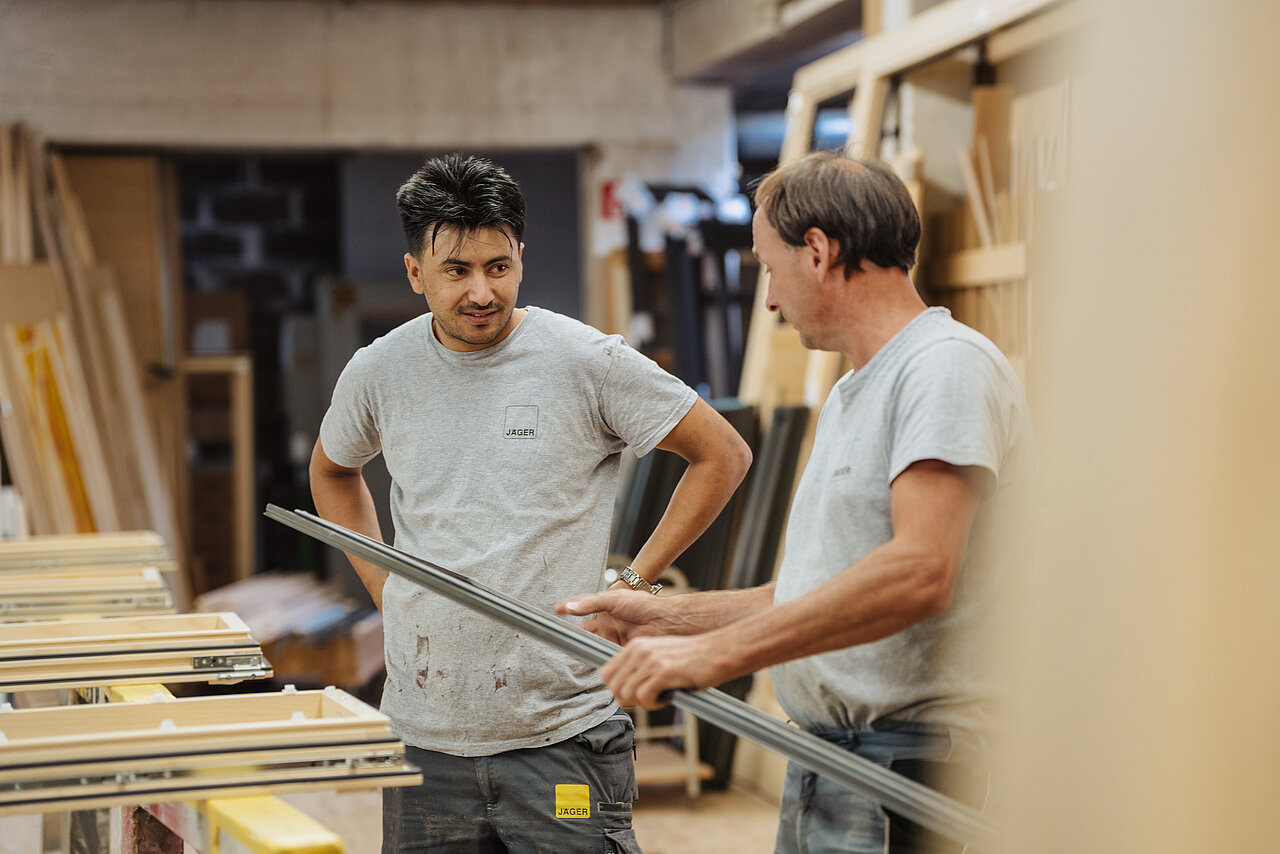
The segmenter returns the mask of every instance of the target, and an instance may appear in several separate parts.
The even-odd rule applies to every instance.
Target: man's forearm
[[[323,518],[370,537],[383,541],[375,505],[366,484],[361,476],[321,474],[312,471],[311,490],[318,514]],[[347,557],[356,573],[370,594],[376,607],[381,611],[383,587],[388,576],[386,570],[348,553]]]
[[[729,500],[745,474],[746,466],[727,464],[721,460],[708,459],[691,463],[680,480],[659,523],[632,561],[633,570],[652,582],[708,528]]]
[[[944,610],[947,597],[936,593],[943,586],[950,587],[937,561],[894,542],[876,549],[837,577],[797,599],[719,627],[706,638],[726,671],[738,673],[752,672],[787,661],[884,639]]]
[[[667,627],[668,633],[687,635],[709,632],[751,617],[768,610],[773,604],[774,583],[770,582],[763,586],[745,589],[705,591],[662,599],[670,608],[670,621],[677,625]]]

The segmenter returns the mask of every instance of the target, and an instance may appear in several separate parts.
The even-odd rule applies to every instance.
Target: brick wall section
[[[235,292],[247,315],[239,325],[243,339],[230,346],[249,350],[254,356],[256,472],[258,504],[272,502],[291,507],[307,505],[305,473],[294,468],[289,456],[288,439],[292,431],[285,408],[280,353],[281,322],[289,313],[314,314],[316,283],[340,272],[338,162],[334,156],[195,155],[177,159],[181,194],[183,276],[186,289],[204,293]],[[229,477],[228,447],[214,436],[194,437],[193,481],[204,485],[195,517],[204,521],[195,545],[205,563],[207,580],[212,587],[230,580],[230,534],[214,530],[220,517],[208,499],[220,478]],[[257,522],[258,567],[297,566],[297,540],[283,527]],[[225,407],[225,393],[213,382],[191,387],[193,414]]]

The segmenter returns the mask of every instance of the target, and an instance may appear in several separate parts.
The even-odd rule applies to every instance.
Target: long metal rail
[[[985,816],[967,806],[867,760],[833,746],[814,735],[787,725],[718,690],[672,690],[669,699],[671,704],[721,728],[769,748],[808,769],[873,800],[919,824],[980,851],[995,851],[1001,834]],[[590,664],[601,666],[620,650],[620,646],[459,574],[303,511],[291,511],[269,504],[264,515],[314,538],[363,559],[550,644]]]

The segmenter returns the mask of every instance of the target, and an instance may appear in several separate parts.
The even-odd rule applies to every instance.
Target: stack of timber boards
[[[164,573],[171,573],[177,567],[164,540],[154,530],[87,534],[44,535],[0,542],[0,622],[61,617],[98,617],[172,614],[177,608]]]
[[[280,693],[156,700],[143,702],[0,711],[0,815],[84,809],[166,801],[328,789],[342,790],[418,784],[422,775],[405,761],[403,744],[390,731],[387,718],[338,688],[301,692],[286,689]]]
[[[57,618],[160,615],[175,613],[176,609],[171,595],[156,567],[120,567],[106,566],[63,569],[44,569],[31,572],[17,571],[0,571],[0,623]]]
[[[234,614],[184,614],[137,618],[112,618],[0,624],[0,693],[149,683],[202,682],[227,684],[272,676],[271,667],[245,624]]]
[[[175,562],[164,540],[155,531],[126,531],[105,533],[45,535],[0,542],[0,571],[117,565],[154,566],[161,570],[171,570]]]

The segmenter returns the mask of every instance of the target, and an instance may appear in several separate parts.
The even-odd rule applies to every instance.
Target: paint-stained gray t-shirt
[[[987,338],[954,320],[945,308],[930,308],[914,319],[859,370],[844,375],[828,397],[817,426],[814,447],[793,501],[774,601],[791,601],[825,583],[892,538],[891,484],[912,463],[932,459],[985,470],[984,491],[947,611],[882,640],[778,665],[770,671],[777,697],[791,719],[810,729],[865,730],[881,719],[923,721],[978,731],[986,729],[999,692],[992,669],[998,619],[994,605],[1011,577],[1027,571],[1034,450],[1024,395],[1008,361]]]
[[[448,350],[434,337],[430,314],[415,318],[357,352],[341,375],[319,434],[326,455],[338,465],[358,468],[382,452],[392,480],[390,501],[396,547],[458,572],[549,613],[557,600],[602,586],[621,449],[628,446],[641,457],[654,449],[695,403],[696,393],[621,340],[551,311],[532,307],[514,331],[495,346],[471,353]],[[393,574],[383,593],[387,677],[381,704],[397,735],[414,746],[462,756],[478,756],[559,742],[604,721],[615,705],[593,667]]]

